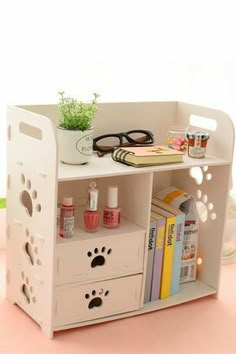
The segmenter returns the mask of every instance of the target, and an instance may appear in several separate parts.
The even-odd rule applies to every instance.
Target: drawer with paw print
[[[96,233],[88,238],[88,234],[79,236],[69,241],[64,239],[57,244],[56,251],[56,284],[60,285],[78,282],[88,283],[89,282],[102,280],[141,273],[143,272],[144,247],[145,239],[145,230],[133,224],[127,224],[117,230],[112,230],[112,235],[110,230],[102,230],[102,233]]]
[[[60,329],[60,326],[64,326],[78,322],[87,321],[94,319],[113,315],[130,311],[138,310],[140,307],[140,302],[142,278],[141,274],[133,276],[125,277],[98,282],[80,285],[76,284],[72,284],[65,286],[56,286],[55,321],[55,329]]]

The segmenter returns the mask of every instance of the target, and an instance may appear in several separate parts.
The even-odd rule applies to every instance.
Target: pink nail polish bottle
[[[118,228],[120,224],[120,208],[118,205],[118,186],[109,186],[108,189],[108,194],[107,205],[104,209],[103,216],[103,223],[104,227],[113,229],[114,228]]]
[[[90,186],[90,187],[88,191],[88,195],[89,195],[87,208],[84,212],[84,218],[85,230],[88,232],[96,232],[99,224],[100,213],[97,209],[98,195],[98,190],[96,187],[96,183],[91,181]]]

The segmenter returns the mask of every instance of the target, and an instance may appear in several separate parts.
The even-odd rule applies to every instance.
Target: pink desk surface
[[[236,264],[224,265],[222,269],[221,286],[219,298],[209,297],[163,310],[129,318],[106,323],[73,329],[56,333],[53,340],[47,339],[34,321],[15,305],[11,305],[5,298],[5,252],[0,250],[0,354],[108,354],[117,353],[128,354],[132,353],[181,354],[236,354]]]

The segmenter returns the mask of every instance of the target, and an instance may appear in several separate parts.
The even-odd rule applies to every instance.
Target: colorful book
[[[172,267],[173,261],[175,239],[176,225],[176,218],[174,215],[167,211],[154,205],[151,206],[151,211],[162,216],[166,218],[165,236],[164,243],[164,252],[163,257],[162,272],[160,292],[160,299],[163,299],[169,297],[171,292]]]
[[[196,280],[197,264],[198,245],[199,239],[199,215],[196,207],[196,203],[194,197],[190,195],[186,192],[182,190],[180,190],[173,186],[170,187],[158,192],[156,196],[157,197],[185,213],[185,217],[184,238],[183,243],[182,264],[180,278],[180,283],[184,283]]]
[[[147,260],[146,283],[145,281],[144,303],[150,302],[151,296],[152,277],[153,271],[153,265],[155,248],[156,236],[156,229],[157,225],[156,220],[151,218],[150,220],[149,233],[148,251]]]
[[[183,158],[184,154],[183,152],[172,149],[165,146],[156,145],[156,146],[145,146],[128,147],[126,148],[122,147],[118,148],[113,151],[112,156],[113,160],[129,165],[131,165],[135,167],[139,167],[155,165],[171,163],[176,163],[183,162]]]
[[[151,301],[155,301],[155,300],[159,299],[160,295],[161,277],[162,270],[163,254],[164,247],[165,227],[166,219],[160,215],[157,214],[152,212],[151,217],[156,220],[156,240],[154,256],[153,269],[152,283],[151,292]]]
[[[174,251],[172,271],[171,290],[171,295],[173,295],[179,292],[180,282],[181,268],[182,258],[183,246],[184,234],[185,218],[185,214],[178,209],[163,201],[157,198],[152,198],[152,204],[161,208],[175,215],[176,217],[176,229],[175,240]]]

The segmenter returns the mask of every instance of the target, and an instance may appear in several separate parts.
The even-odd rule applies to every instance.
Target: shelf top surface
[[[63,245],[69,244],[80,241],[89,241],[93,239],[98,239],[116,237],[120,238],[121,237],[128,237],[132,236],[133,238],[133,234],[140,233],[144,234],[146,230],[135,224],[130,222],[127,220],[123,218],[121,218],[120,226],[119,228],[109,229],[102,227],[104,226],[99,226],[99,227],[97,232],[89,233],[85,231],[85,230],[81,228],[75,227],[74,237],[67,239],[58,236],[57,239],[57,244],[65,246]],[[57,234],[59,234],[59,230],[58,229]]]
[[[211,156],[207,156],[202,159],[189,158],[188,155],[184,156],[184,162],[178,163],[165,164],[153,166],[135,168],[137,167],[130,166],[117,162],[113,161],[110,154],[100,158],[95,155],[92,156],[88,164],[80,165],[72,165],[66,164],[59,162],[58,173],[58,181],[66,181],[82,179],[114,176],[132,174],[136,174],[152,172],[157,172],[166,171],[189,168],[197,166],[227,165],[231,163],[229,161]]]

